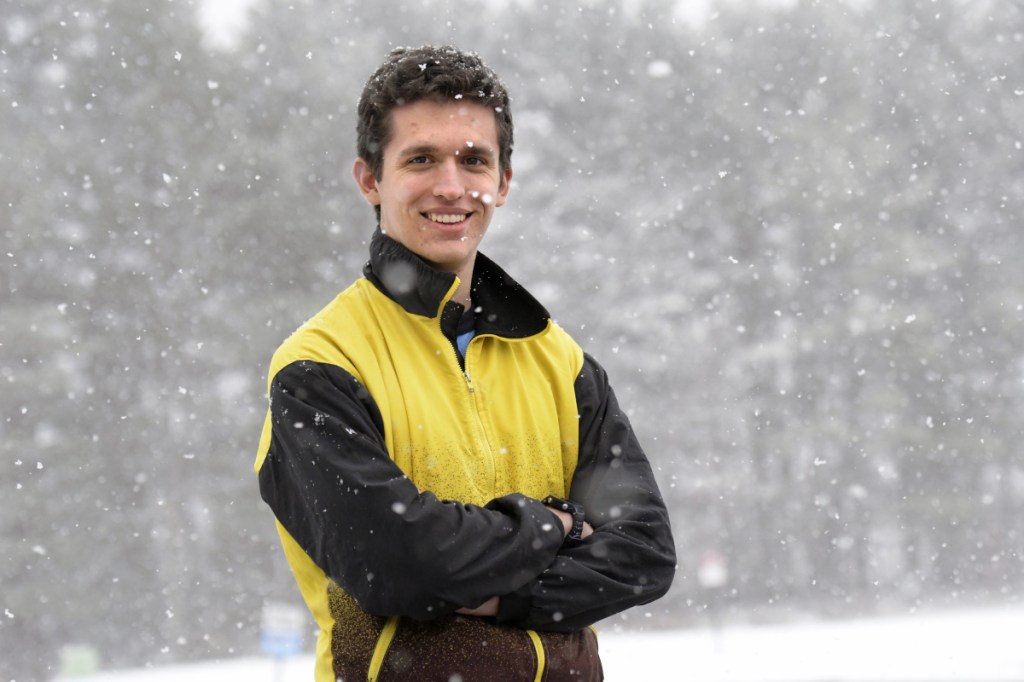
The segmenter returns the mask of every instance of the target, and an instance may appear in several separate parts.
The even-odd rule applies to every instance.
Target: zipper
[[[462,367],[462,373],[466,382],[470,410],[475,418],[475,422],[484,444],[488,462],[490,466],[491,485],[492,491],[495,485],[497,473],[497,463],[495,462],[492,444],[490,442],[486,428],[476,403],[476,396],[477,388],[466,364],[464,360]],[[471,346],[476,339],[475,336],[470,342]],[[469,350],[467,346],[467,357]]]
[[[443,312],[437,318],[439,332],[448,342],[451,349],[452,355],[465,382],[469,404],[469,408],[475,419],[475,423],[485,447],[490,468],[491,486],[492,491],[496,482],[497,472],[497,466],[492,448],[484,422],[477,407],[476,396],[477,388],[467,366],[467,360],[469,349],[476,341],[478,336],[471,338],[467,347],[465,356],[459,353],[457,338],[457,328],[454,336],[450,337],[445,333]]]
[[[476,396],[477,388],[467,365],[466,357],[462,356],[458,351],[456,341],[448,339],[460,372],[465,382],[471,411],[478,430],[484,443],[491,472],[491,489],[495,486],[497,465],[494,459],[492,447],[482,418],[476,404]],[[467,357],[469,353],[469,348],[478,338],[474,336],[470,341],[465,352]]]
[[[457,341],[449,339],[449,344],[452,350],[455,359],[461,373],[466,382],[467,388],[469,393],[475,393],[475,387],[472,379],[465,365],[465,358],[458,352]],[[441,328],[442,336],[444,336],[444,330]]]

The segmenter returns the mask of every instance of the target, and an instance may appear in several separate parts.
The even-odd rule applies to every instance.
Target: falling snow
[[[512,186],[481,248],[541,298],[556,320],[607,367],[621,409],[629,414],[667,498],[680,555],[676,581],[666,598],[601,623],[609,679],[631,679],[622,666],[687,662],[693,680],[1021,680],[1020,613],[978,608],[1019,605],[1024,594],[1024,464],[1020,415],[1024,406],[1024,240],[1024,7],[990,0],[691,2],[671,15],[659,1],[484,4],[468,13],[442,2],[345,4],[248,2],[136,3],[87,0],[75,4],[15,3],[5,10],[0,59],[2,310],[0,317],[0,533],[0,653],[6,679],[31,680],[93,668],[116,669],[242,657],[241,665],[259,665],[261,604],[297,598],[251,468],[263,419],[268,354],[297,326],[362,272],[375,215],[351,183],[355,101],[366,75],[392,45],[453,42],[477,51],[507,79],[516,123]],[[413,276],[398,268],[386,274],[394,290],[409,290]]]

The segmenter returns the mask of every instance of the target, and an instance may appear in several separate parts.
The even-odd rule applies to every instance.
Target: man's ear
[[[502,173],[498,191],[498,195],[495,200],[494,204],[497,208],[501,206],[505,203],[510,187],[510,183],[512,176],[512,168],[508,166]]]
[[[379,206],[381,201],[376,179],[368,163],[363,158],[359,157],[354,162],[352,170],[355,181],[360,191],[366,200],[372,205]]]

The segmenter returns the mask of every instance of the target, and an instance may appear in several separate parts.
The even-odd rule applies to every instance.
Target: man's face
[[[396,108],[391,112],[390,139],[384,149],[380,177],[376,179],[364,159],[356,159],[353,172],[362,193],[371,204],[381,206],[381,230],[437,268],[458,274],[465,279],[471,271],[479,244],[485,234],[495,208],[504,204],[509,188],[512,169],[498,170],[499,151],[494,111],[480,104],[457,101],[441,103],[423,100]]]

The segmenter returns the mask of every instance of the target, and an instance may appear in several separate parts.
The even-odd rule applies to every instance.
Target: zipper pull
[[[467,383],[468,390],[471,394],[475,392],[475,387],[472,379],[468,371],[464,371],[463,373]]]

